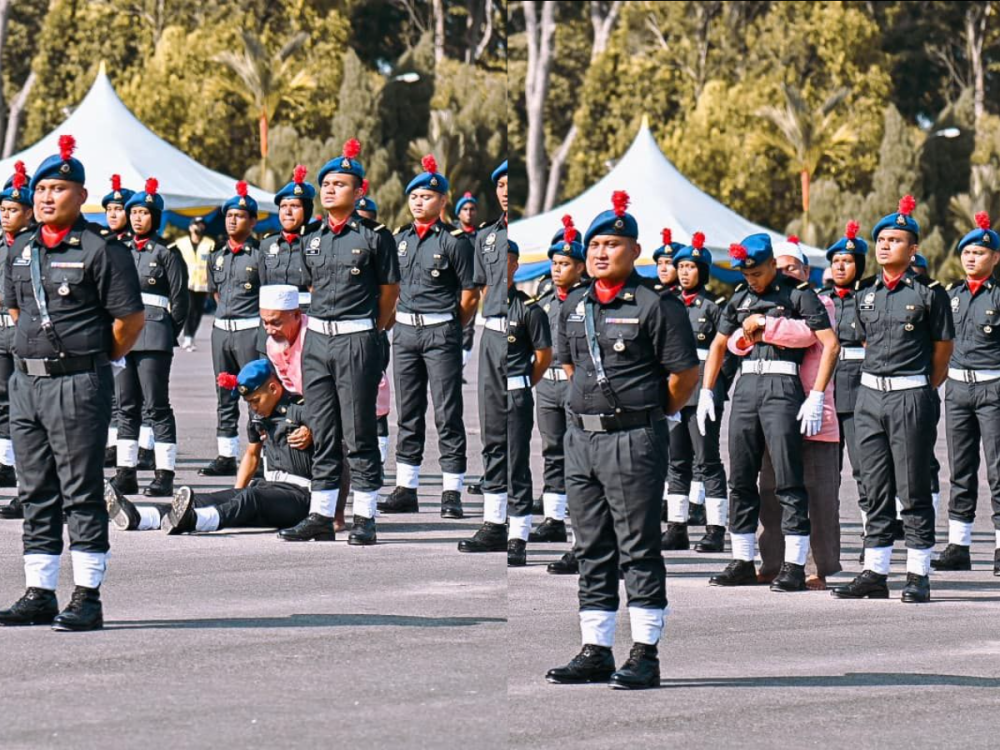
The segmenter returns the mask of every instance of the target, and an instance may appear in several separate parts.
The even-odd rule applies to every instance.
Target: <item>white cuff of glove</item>
[[[122,371],[126,368],[126,360],[124,356],[120,358],[115,360],[111,360],[110,363],[112,367],[113,373],[115,375]]]

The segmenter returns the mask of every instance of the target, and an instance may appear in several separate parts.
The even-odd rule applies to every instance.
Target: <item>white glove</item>
[[[800,408],[797,417],[801,422],[801,433],[809,438],[819,433],[822,427],[823,408],[825,396],[824,392],[818,391],[811,391]]]
[[[124,356],[116,360],[111,360],[110,363],[112,367],[113,376],[115,376],[126,368],[126,360]]]
[[[696,414],[696,418],[699,431],[702,436],[706,436],[706,417],[714,422],[716,418],[714,404],[714,395],[712,390],[703,388],[700,391]]]

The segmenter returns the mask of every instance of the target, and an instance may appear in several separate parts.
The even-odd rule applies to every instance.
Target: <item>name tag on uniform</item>
[[[30,266],[30,259],[18,258],[12,262],[12,265],[17,266]]]
[[[442,255],[440,254],[433,254],[433,259],[436,260],[440,260],[442,257]]]
[[[51,268],[56,269],[81,269],[85,267],[83,262],[51,262]]]
[[[611,324],[627,324],[638,325],[640,321],[638,318],[614,318],[610,317],[606,319],[606,323]]]
[[[269,254],[273,255],[277,255],[279,253],[279,249],[280,249],[277,243],[273,244],[270,249],[269,247]]]
[[[574,313],[570,313],[567,318],[567,322],[580,322],[584,321],[584,315]]]
[[[148,265],[149,265],[150,268],[154,268],[158,266],[157,262],[155,261],[150,261]]]

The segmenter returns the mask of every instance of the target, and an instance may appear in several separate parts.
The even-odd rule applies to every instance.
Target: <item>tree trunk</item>
[[[983,58],[983,49],[986,32],[987,19],[991,12],[991,3],[975,3],[966,11],[965,20],[966,51],[969,63],[974,95],[974,116],[976,125],[980,122],[985,110],[985,66]]]
[[[433,0],[434,32],[434,46],[435,62],[440,63],[445,57],[445,23],[444,0]]]
[[[803,170],[800,172],[802,195],[802,207],[804,215],[808,215],[810,200],[809,201],[810,187],[810,174],[808,170]]]
[[[6,124],[6,130],[4,136],[2,158],[7,158],[13,154],[16,147],[21,118],[36,79],[36,73],[32,70],[21,89],[12,101]]]
[[[0,58],[2,56],[5,46],[9,16],[12,5],[12,0],[0,0]],[[7,109],[3,94],[2,87],[0,87],[0,128],[7,119]],[[4,135],[0,132],[0,136]]]
[[[484,26],[483,34],[475,49],[472,62],[478,61],[490,44],[493,33],[493,0],[486,0],[484,10],[483,22]]]
[[[554,3],[525,0],[523,7],[525,16],[528,45],[527,68],[525,89],[527,118],[526,166],[528,181],[528,192],[524,216],[531,216],[539,213],[543,205],[546,179],[546,164],[544,118],[544,105],[549,86],[549,77],[552,63],[553,41],[555,28]]]

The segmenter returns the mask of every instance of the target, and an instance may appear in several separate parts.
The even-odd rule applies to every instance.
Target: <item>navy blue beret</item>
[[[365,196],[355,202],[355,209],[358,210],[368,211],[377,215],[378,207],[375,201],[371,197]]]
[[[774,257],[770,236],[765,233],[757,233],[744,238],[740,243],[731,245],[730,250],[731,267],[736,269],[752,268]]]
[[[887,215],[880,220],[875,226],[872,233],[873,240],[877,241],[879,233],[885,229],[896,229],[909,231],[919,240],[919,224],[912,218],[911,214],[916,204],[912,196],[906,194],[899,202],[898,211]]]
[[[297,165],[294,170],[293,175],[293,179],[278,191],[274,197],[274,201],[275,205],[279,205],[283,199],[298,199],[304,201],[314,201],[316,194],[315,187],[305,181],[307,170],[305,166],[301,165]]]
[[[361,152],[361,143],[352,137],[344,145],[342,155],[334,158],[327,162],[319,171],[317,182],[321,185],[325,176],[330,173],[350,174],[356,176],[359,180],[363,180],[365,176],[364,166],[356,158]]]
[[[227,200],[222,206],[221,210],[223,217],[230,210],[234,209],[247,211],[251,217],[256,217],[258,212],[258,204],[248,193],[248,184],[244,181],[239,181],[236,186],[236,195]]]
[[[12,201],[28,207],[33,207],[33,192],[28,186],[30,178],[27,174],[23,161],[17,161],[15,164],[15,173],[5,182],[3,191],[0,194],[0,201]]]
[[[604,235],[615,235],[634,239],[638,239],[638,227],[635,218],[625,211],[630,201],[628,194],[624,191],[615,191],[612,196],[613,209],[602,212],[592,222],[585,235],[583,245],[588,248],[593,237]]]
[[[466,192],[457,202],[455,206],[455,213],[458,214],[462,209],[466,203],[470,203],[474,205],[478,204],[477,199],[473,196],[471,192]]]
[[[162,196],[158,194],[158,181],[154,178],[146,179],[145,190],[133,194],[127,201],[124,206],[127,211],[134,207],[144,207],[152,211],[162,213],[165,206]]]
[[[491,179],[494,184],[498,183],[500,178],[507,175],[508,160],[504,160],[491,174]]]
[[[914,256],[911,262],[912,266],[917,268],[928,269],[928,263],[927,259],[923,256],[917,252]]]
[[[111,191],[103,197],[101,204],[105,210],[112,202],[124,206],[127,202],[135,193],[135,191],[122,187],[120,174],[113,174],[111,178],[111,183],[112,187]]]
[[[579,232],[573,224],[571,216],[565,215],[562,220],[564,226],[554,237],[547,254],[550,260],[557,254],[580,261],[586,261],[586,249],[579,239]]]
[[[704,246],[705,240],[705,235],[700,232],[694,232],[690,245],[684,246],[673,255],[673,263],[676,265],[685,260],[702,264],[711,265],[712,261],[712,257],[710,251]]]
[[[275,373],[274,369],[270,361],[262,358],[252,361],[242,368],[237,377],[237,386],[240,394],[244,396],[251,394],[267,382]]]
[[[995,251],[1000,250],[1000,236],[990,228],[991,224],[989,215],[985,212],[978,212],[975,217],[978,228],[966,234],[959,243],[957,249],[959,253],[967,246],[972,245],[978,245]]]
[[[519,246],[512,240],[508,240],[508,251],[507,249],[508,254],[512,254],[519,257]]]
[[[655,249],[652,256],[654,261],[658,261],[662,257],[667,257],[672,263],[676,253],[684,247],[682,243],[672,242],[672,231],[668,228],[661,229],[661,240],[663,244]]]
[[[43,161],[36,171],[30,182],[30,187],[33,192],[40,181],[47,179],[55,179],[85,184],[85,170],[83,164],[73,156],[75,149],[75,139],[69,135],[62,135],[59,139],[59,145],[60,153],[50,156]]]
[[[426,155],[421,162],[424,171],[412,179],[404,191],[408,196],[413,190],[422,189],[429,190],[443,194],[447,193],[449,189],[449,183],[446,177],[438,171],[438,166],[433,155]]]
[[[866,256],[868,249],[867,242],[858,237],[857,234],[860,228],[857,222],[853,221],[849,221],[846,227],[845,235],[827,249],[826,253],[826,257],[828,261],[832,260],[833,256],[839,254],[851,254],[857,256]]]

